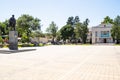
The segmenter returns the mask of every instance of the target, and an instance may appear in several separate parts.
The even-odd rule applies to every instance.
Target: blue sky
[[[68,18],[68,17],[73,16],[78,16],[80,17],[80,21],[82,22],[87,18],[91,19],[90,20],[89,27],[98,25],[103,20],[105,16],[111,16],[109,17],[114,18],[118,15],[120,15],[120,4],[119,6],[120,0],[0,0],[0,21],[3,21],[10,18],[12,14],[14,14],[16,18],[16,19],[23,14],[28,14],[38,18],[41,19],[41,24],[43,25],[42,27],[42,31],[45,32],[45,30],[49,25],[52,22],[50,21],[54,21],[60,29],[61,27],[65,25]]]

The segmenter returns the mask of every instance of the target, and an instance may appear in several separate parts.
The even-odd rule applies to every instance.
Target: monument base
[[[9,49],[12,50],[18,50],[18,32],[16,31],[9,31]]]

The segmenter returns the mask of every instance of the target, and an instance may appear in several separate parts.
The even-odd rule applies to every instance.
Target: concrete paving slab
[[[0,48],[0,80],[120,80],[120,47],[118,46],[110,46],[112,45],[107,46],[103,45],[105,46],[56,46],[36,47],[30,47],[20,48],[19,51],[9,51],[9,49],[4,48]]]

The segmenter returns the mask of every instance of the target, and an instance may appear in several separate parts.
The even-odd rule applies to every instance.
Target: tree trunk
[[[52,44],[56,43],[54,41],[54,36],[52,39]]]
[[[118,38],[116,44],[119,44],[119,41]]]

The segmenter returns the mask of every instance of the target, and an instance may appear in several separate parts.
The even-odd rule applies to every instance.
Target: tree
[[[60,30],[59,30],[56,35],[56,40],[59,41],[61,40],[61,35]]]
[[[22,43],[28,42],[29,40],[29,38],[26,33],[23,33],[21,39]]]
[[[82,30],[82,23],[78,22],[80,23],[76,23],[74,33],[75,31],[75,35],[76,39],[80,39],[81,35],[81,33],[80,33]]]
[[[119,44],[120,42],[120,16],[119,15],[114,19],[114,23],[111,30],[111,35],[113,39],[114,40],[118,41],[115,43]]]
[[[31,31],[32,30],[41,30],[41,27],[39,22],[41,21],[37,18],[34,18],[30,24]]]
[[[74,17],[72,16],[70,17],[69,17],[67,21],[67,25],[73,25],[74,23]]]
[[[83,23],[79,22],[78,21],[75,25],[75,33],[76,39],[79,39],[77,40],[81,39],[82,43],[84,43],[85,44],[87,39],[88,29],[89,19],[86,19]]]
[[[65,42],[67,38],[68,39],[70,40],[71,39],[73,34],[74,34],[74,28],[70,25],[67,25],[63,26],[60,30],[61,36],[61,40],[62,38]]]
[[[0,33],[1,37],[3,35],[5,35],[6,29],[6,25],[2,22],[0,22]]]
[[[41,32],[43,31],[37,30],[35,31],[33,31],[31,35],[31,38],[36,38],[37,40],[37,45],[39,43],[40,39],[40,37],[45,37],[45,35]]]
[[[40,20],[38,18],[34,18],[34,17],[27,14],[24,14],[20,16],[17,20],[17,28],[19,35],[18,33],[19,36],[24,38],[28,40],[23,40],[29,42],[29,38],[31,35],[32,31],[36,30],[40,28]],[[24,34],[24,35],[23,36],[23,34]],[[26,37],[25,38],[25,36],[26,36]],[[27,39],[27,37],[28,37],[28,38]]]
[[[4,43],[6,41],[7,43],[9,31],[8,26],[8,20],[7,20],[3,22],[0,22],[0,42]]]
[[[80,19],[79,21],[79,16],[75,16],[74,23],[75,24],[79,23]]]
[[[102,23],[106,24],[109,23],[113,24],[113,19],[112,19],[108,16],[106,16],[103,21]]]
[[[4,35],[8,35],[9,33],[9,20],[6,20],[2,23],[6,25],[4,26],[6,26],[4,30],[5,30],[4,33],[5,31]]]
[[[79,16],[75,16],[75,19],[72,15],[71,17],[69,17],[67,21],[67,25],[72,25],[70,26],[75,27],[75,23],[76,25],[80,20],[79,21]]]
[[[86,19],[83,23],[81,29],[82,27],[81,32],[81,38],[83,43],[86,43],[87,38],[88,30],[89,19]]]
[[[52,21],[48,28],[46,29],[46,33],[47,32],[52,35],[52,41],[54,44],[54,39],[56,36],[56,35],[58,28],[54,22]]]
[[[72,15],[71,17],[69,17],[67,21],[67,25],[71,25],[73,28],[74,30],[75,28],[77,23],[79,23],[80,19],[79,21],[79,16],[75,16],[75,19]],[[75,41],[75,33],[74,31],[71,37],[72,42]]]
[[[4,42],[2,37],[0,35],[0,43],[4,44],[2,43]]]

